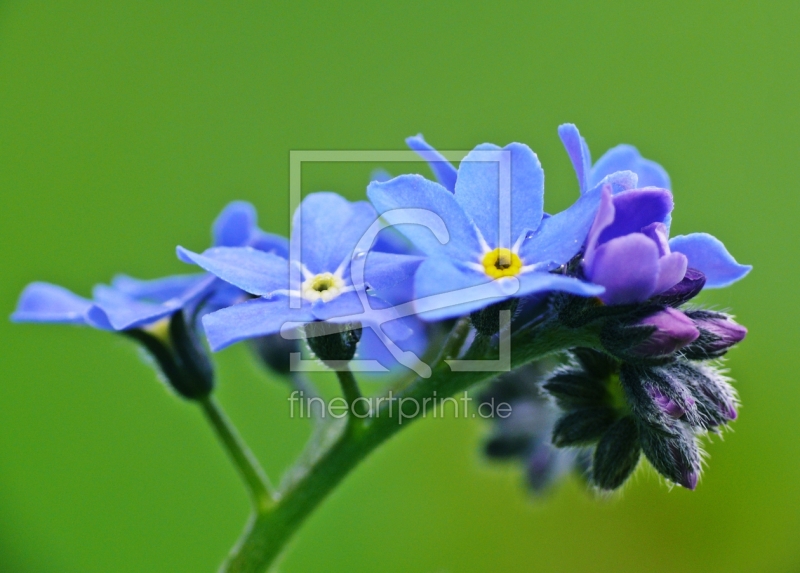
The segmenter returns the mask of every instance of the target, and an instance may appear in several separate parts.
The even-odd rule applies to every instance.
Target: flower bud
[[[638,429],[634,419],[630,416],[625,416],[613,424],[599,441],[594,454],[591,471],[591,481],[601,489],[611,491],[619,489],[636,468],[640,457],[641,449]]]
[[[698,418],[692,425],[700,428],[711,429],[724,425],[738,417],[736,407],[738,403],[735,391],[721,373],[711,366],[694,364],[687,361],[679,361],[660,369],[665,375],[675,380],[680,380],[690,391],[694,400]]]
[[[338,324],[329,322],[318,321],[305,324],[306,340],[313,353],[329,367],[336,367],[339,363],[348,362],[353,359],[362,333],[361,324],[357,323]]]
[[[677,307],[695,297],[704,288],[706,281],[706,276],[700,271],[692,268],[688,268],[682,280],[677,284],[653,298],[652,302],[668,306]]]
[[[695,438],[690,428],[686,427],[680,422],[676,422],[665,432],[663,427],[655,428],[645,423],[638,422],[639,432],[642,449],[649,461],[660,474],[673,482],[691,490],[696,488],[701,469],[699,448]]]
[[[470,317],[472,324],[478,333],[484,336],[493,336],[499,333],[500,329],[500,313],[505,310],[510,311],[511,316],[514,316],[518,307],[519,299],[508,299],[471,313]]]
[[[278,374],[287,376],[290,372],[290,355],[294,352],[300,352],[299,340],[285,338],[279,334],[257,337],[250,340],[250,346],[253,351],[258,357],[264,366]]]
[[[124,334],[138,341],[155,361],[169,386],[182,397],[191,400],[201,399],[209,395],[214,387],[214,374],[213,367],[205,348],[197,338],[195,331],[188,322],[184,311],[179,311],[149,327],[120,331]]]
[[[595,408],[585,408],[569,412],[557,421],[553,430],[552,443],[557,447],[563,447],[585,445],[595,442],[613,425],[617,416],[615,411],[608,407],[599,407]]]
[[[688,316],[692,319],[700,334],[699,338],[684,349],[684,355],[688,358],[697,360],[718,358],[726,353],[729,348],[743,340],[747,333],[747,329],[734,321],[727,314],[701,310],[687,312]]]
[[[654,327],[651,334],[644,340],[629,350],[633,356],[647,357],[653,357],[669,355],[686,346],[697,339],[701,335],[692,320],[679,310],[668,307],[639,321],[636,326]]]

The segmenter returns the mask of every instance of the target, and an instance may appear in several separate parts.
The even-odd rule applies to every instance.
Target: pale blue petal
[[[367,256],[364,275],[366,284],[379,293],[411,278],[423,260],[423,257],[376,252],[372,251]],[[354,281],[358,277],[350,276]]]
[[[390,173],[386,170],[382,168],[376,168],[371,172],[369,180],[371,183],[372,181],[379,182],[384,182],[390,180],[392,177]]]
[[[177,248],[178,257],[185,262],[194,263],[225,281],[238,287],[245,291],[255,295],[267,295],[277,290],[287,289],[289,284],[288,273],[288,261],[271,253],[267,253],[248,247],[218,247],[206,250],[203,254],[195,253],[181,247]]]
[[[308,195],[301,203],[294,215],[292,233],[292,241],[300,240],[301,261],[312,273],[334,272],[342,262],[352,255],[357,243],[372,223],[377,219],[377,215],[369,204],[365,202],[352,203],[337,194],[329,192],[319,192]]]
[[[250,239],[252,231],[256,228],[257,217],[255,209],[252,204],[242,201],[236,201],[227,205],[213,223],[212,230],[214,246],[219,247],[229,247],[246,246]]]
[[[720,288],[725,287],[741,279],[750,272],[752,266],[739,264],[727,250],[721,241],[706,233],[694,233],[689,235],[673,237],[669,242],[670,248],[673,252],[683,253],[688,258],[688,267],[696,269],[704,273],[706,277],[705,288]]]
[[[65,288],[45,282],[34,282],[25,287],[18,302],[16,309],[10,319],[15,322],[32,322],[78,324],[87,324],[86,314],[92,306],[92,302],[71,292]]]
[[[428,163],[438,182],[449,191],[454,192],[456,187],[457,171],[455,167],[437,151],[424,140],[422,133],[406,139],[406,144]]]
[[[367,194],[374,206],[387,222],[394,224],[399,221],[409,219],[404,216],[403,210],[413,209],[422,211],[414,215],[415,224],[407,224],[397,225],[397,229],[402,233],[421,251],[427,255],[439,255],[451,257],[457,260],[479,260],[482,250],[475,228],[453,195],[443,187],[418,175],[404,175],[383,183],[374,182],[369,185]],[[445,231],[450,237],[443,245],[433,232],[438,229]]]
[[[316,319],[335,323],[348,322],[359,322],[363,325],[382,326],[387,335],[394,340],[402,340],[411,335],[412,331],[406,326],[402,320],[398,320],[399,315],[390,304],[376,296],[366,296],[366,307],[362,302],[361,298],[356,291],[343,294],[328,302],[317,301],[312,307],[312,311]]]
[[[544,220],[537,231],[523,241],[519,253],[524,265],[539,263],[552,263],[557,266],[568,262],[582,247],[594,222],[600,204],[600,200],[603,189],[598,187],[583,195],[570,208]]]
[[[144,299],[154,302],[163,302],[175,298],[179,298],[195,288],[209,276],[205,273],[189,275],[179,275],[150,280],[141,280],[122,274],[116,275],[112,280],[111,284],[114,289],[136,299]]]
[[[251,235],[248,246],[260,251],[269,252],[283,258],[289,258],[289,242],[287,238],[279,235],[265,232],[259,229],[255,229]]]
[[[564,292],[586,297],[601,295],[605,290],[602,286],[582,281],[576,278],[570,277],[563,275],[541,272],[531,272],[518,275],[520,286],[519,290],[515,295],[515,297],[529,296],[533,294],[548,291],[555,291]]]
[[[164,303],[155,304],[136,300],[107,285],[96,285],[93,290],[93,296],[96,306],[105,313],[111,326],[116,330],[126,330],[143,326],[155,322],[172,314],[182,308],[183,302],[177,299],[173,299]]]
[[[568,123],[560,125],[558,129],[559,136],[570,158],[578,180],[581,194],[586,193],[590,188],[588,179],[591,166],[591,158],[588,147],[584,139],[580,134],[576,126]]]
[[[529,230],[537,230],[543,215],[544,189],[544,174],[537,156],[527,145],[512,142],[503,149],[491,144],[479,145],[463,159],[459,167],[455,198],[478,228],[489,245],[494,248],[501,247],[510,248],[520,235]],[[501,198],[504,203],[510,200],[510,221],[501,219]],[[510,181],[501,181],[501,173],[510,171]]]
[[[363,316],[365,317],[369,310],[365,308],[356,292],[351,291],[340,295],[333,299],[327,302],[320,300],[314,303],[311,307],[311,311],[316,319],[324,321],[339,322],[335,320],[344,317]],[[356,318],[350,320],[359,320]]]
[[[630,145],[618,145],[605,153],[595,164],[591,171],[589,179],[590,185],[594,185],[608,175],[618,171],[632,171],[638,175],[640,187],[655,187],[667,189],[672,189],[669,177],[665,170],[658,164],[650,160],[643,158],[636,148]]]
[[[463,267],[447,259],[429,258],[421,264],[415,277],[415,299],[420,318],[426,321],[436,321],[466,315],[474,311],[508,298],[509,294],[500,284],[484,274]],[[482,290],[480,295],[461,291],[479,285],[485,285],[486,290]],[[437,303],[432,305],[430,301],[424,299],[437,295],[450,295],[435,299]]]
[[[202,320],[203,324],[212,351],[218,351],[236,342],[250,338],[278,333],[285,322],[296,322],[303,323],[312,321],[314,318],[307,305],[299,309],[290,309],[289,304],[289,299],[285,297],[278,297],[271,300],[261,298],[248,301],[205,315]]]
[[[357,347],[355,358],[362,360],[375,360],[391,371],[401,369],[400,365],[372,328],[365,328]],[[428,341],[426,325],[414,316],[410,316],[395,322],[402,322],[412,335],[400,340],[387,333],[390,339],[404,352],[412,352],[421,359],[425,352]],[[378,373],[364,373],[370,376],[374,376]]]

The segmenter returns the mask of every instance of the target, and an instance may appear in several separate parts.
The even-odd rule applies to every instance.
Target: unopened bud
[[[329,367],[336,367],[337,363],[348,362],[353,359],[362,333],[361,323],[351,323],[343,324],[318,321],[306,324],[304,328],[308,344],[313,353]]]
[[[625,416],[617,421],[604,434],[596,447],[593,459],[591,473],[591,481],[600,489],[612,491],[621,487],[637,466],[640,457],[641,449],[638,430],[635,420],[630,416]]]
[[[725,354],[729,348],[743,340],[747,334],[747,329],[734,321],[727,314],[701,310],[687,312],[688,317],[692,319],[700,334],[698,338],[684,350],[684,354],[687,358],[699,360],[717,358]]]
[[[700,293],[706,282],[706,276],[700,271],[692,268],[688,268],[683,278],[680,282],[669,289],[661,293],[652,299],[652,302],[669,306],[676,307],[690,300]]]
[[[679,310],[668,307],[639,321],[637,326],[653,327],[651,334],[643,341],[631,349],[630,353],[637,356],[648,357],[667,356],[695,341],[701,335],[692,320]]]
[[[250,345],[253,351],[258,357],[264,366],[277,373],[277,374],[286,375],[290,373],[290,357],[291,353],[300,352],[300,348],[299,341],[295,339],[284,338],[280,333],[271,335],[254,338],[250,341]]]
[[[615,411],[611,408],[605,407],[585,408],[572,411],[562,417],[557,421],[553,430],[552,443],[558,447],[566,447],[591,444],[597,441],[615,421],[617,416]]]
[[[194,329],[187,321],[184,311],[179,311],[149,327],[127,330],[122,333],[136,340],[142,345],[157,364],[165,380],[173,390],[186,399],[197,400],[208,396],[214,388],[214,371],[206,350],[197,337]]]
[[[696,488],[701,468],[700,461],[700,452],[695,438],[690,428],[686,427],[680,422],[676,422],[665,432],[663,427],[654,428],[645,423],[639,423],[639,430],[642,449],[652,465],[661,475],[675,483],[691,490]]]

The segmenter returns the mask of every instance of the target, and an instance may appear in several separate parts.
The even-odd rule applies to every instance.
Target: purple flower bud
[[[668,307],[639,321],[636,326],[650,326],[655,327],[655,331],[645,340],[632,349],[631,353],[635,355],[652,357],[657,356],[662,356],[671,354],[695,341],[701,335],[692,320],[683,313],[675,309]]]
[[[660,391],[658,388],[648,385],[646,389],[653,400],[663,412],[672,417],[677,419],[682,417],[687,411],[679,405],[673,400]],[[694,400],[690,397],[687,396],[687,401],[690,405],[694,405]]]
[[[726,353],[729,348],[743,340],[747,333],[747,329],[734,321],[727,314],[708,311],[699,310],[687,312],[687,316],[692,319],[700,334],[699,338],[686,348],[685,353],[688,358],[701,360],[720,357]]]
[[[703,288],[706,282],[706,276],[700,271],[692,268],[688,268],[682,280],[677,284],[665,291],[655,297],[653,302],[676,307],[688,301],[696,296]]]

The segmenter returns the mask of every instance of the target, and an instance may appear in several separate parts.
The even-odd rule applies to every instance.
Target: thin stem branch
[[[249,449],[225,414],[221,407],[210,395],[199,400],[200,404],[205,415],[246,485],[252,501],[255,511],[263,513],[273,507],[275,503],[269,482],[255,457]]]
[[[356,380],[352,372],[345,366],[335,370],[340,383],[345,400],[352,415],[365,416],[367,412],[365,400],[360,400],[362,396]]]
[[[315,457],[313,462],[295,472],[295,479],[289,480],[281,493],[280,499],[272,510],[254,515],[222,568],[220,573],[263,573],[278,557],[288,541],[304,521],[364,458],[399,431],[421,416],[417,407],[416,414],[405,412],[401,420],[399,413],[392,414],[391,403],[385,403],[365,419],[359,432],[348,431],[350,424],[344,427],[328,448]],[[537,326],[536,332],[524,328],[512,337],[512,342],[519,345],[518,351],[512,354],[512,367],[517,367],[552,353],[576,346],[597,347],[597,332],[571,330],[554,321]],[[433,374],[429,379],[418,378],[397,394],[397,399],[422,401],[436,391],[439,398],[452,396],[494,376],[497,372],[454,372],[441,360],[433,366]],[[452,335],[445,346],[460,349],[469,330],[469,324],[462,321],[454,330],[459,336]],[[465,359],[481,359],[486,346],[478,343],[465,352]],[[462,335],[461,344],[455,344]]]

